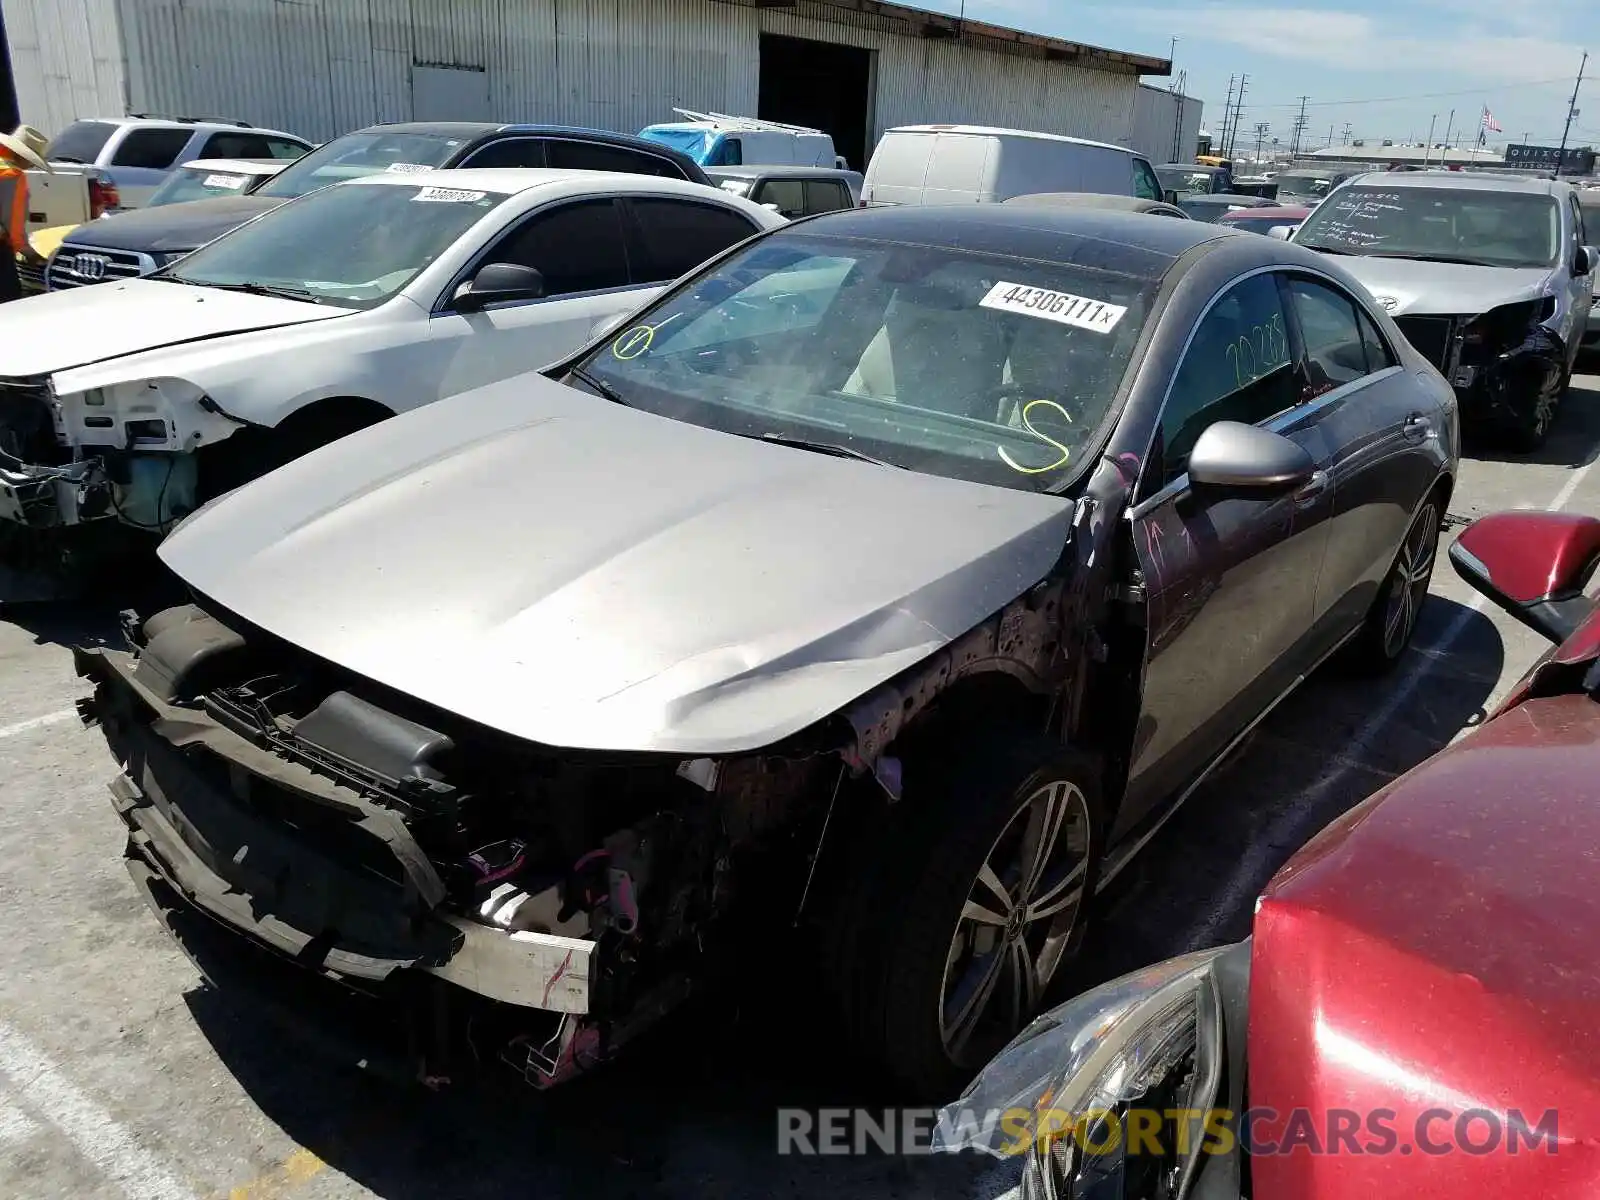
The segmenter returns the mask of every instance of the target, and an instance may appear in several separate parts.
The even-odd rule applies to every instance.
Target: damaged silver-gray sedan
[[[600,1062],[685,996],[802,927],[784,953],[817,956],[815,1003],[838,1013],[858,1049],[925,1094],[948,1095],[1068,980],[1090,899],[1276,701],[1333,653],[1380,671],[1403,655],[1426,590],[1458,453],[1452,390],[1334,263],[1293,245],[1197,223],[1094,210],[981,206],[848,210],[758,237],[708,265],[571,361],[399,416],[306,456],[186,518],[160,551],[195,603],[129,622],[130,651],[80,651],[98,717],[125,768],[113,789],[140,887],[209,972],[249,958],[264,979],[313,978],[326,1006],[301,998],[294,1014],[315,1025],[346,1000],[401,1018],[428,1080],[497,1054],[543,1086]]]
[[[1363,174],[1342,185],[1306,219],[1292,238],[1296,243],[1332,255],[1373,293],[1413,344],[1457,389],[1466,421],[1493,432],[1515,450],[1534,450],[1544,441],[1569,382],[1588,326],[1600,253],[1590,244],[1576,190],[1564,182],[1452,171]]]

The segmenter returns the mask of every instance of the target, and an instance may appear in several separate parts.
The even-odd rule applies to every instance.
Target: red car
[[[1600,947],[1600,810],[1590,791],[1600,773],[1600,607],[1585,591],[1600,562],[1600,519],[1516,511],[1483,518],[1464,532],[1449,553],[1458,574],[1553,644],[1481,727],[1380,791],[1320,832],[1279,871],[1258,901],[1251,940],[1159,963],[1085,993],[1038,1019],[986,1067],[960,1101],[941,1112],[934,1145],[1022,1158],[1021,1200],[1093,1196],[1272,1200],[1501,1197],[1586,1198],[1600,1195]]]
[[[1265,235],[1270,234],[1271,229],[1278,226],[1296,227],[1307,218],[1312,210],[1308,207],[1288,206],[1276,207],[1240,208],[1229,211],[1218,218],[1217,223],[1232,228],[1237,228]]]

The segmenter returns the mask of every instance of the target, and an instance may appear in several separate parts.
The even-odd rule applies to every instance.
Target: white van
[[[1060,192],[1093,192],[1161,200],[1164,192],[1150,162],[1125,147],[1038,132],[956,125],[893,127],[882,136],[867,167],[863,192],[865,205],[997,203],[1020,195]]]
[[[731,167],[753,165],[790,165],[844,168],[844,160],[837,155],[830,134],[815,129],[717,113],[701,113],[683,109],[674,109],[685,121],[649,125],[638,136],[682,151],[704,167]]]

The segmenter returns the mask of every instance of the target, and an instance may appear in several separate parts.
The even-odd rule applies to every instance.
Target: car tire
[[[904,798],[885,814],[880,831],[856,862],[834,920],[831,972],[856,1047],[921,1100],[948,1100],[1038,1012],[1051,982],[1060,979],[1082,940],[1101,858],[1105,827],[1099,763],[1089,755],[1041,735],[994,731],[965,737],[960,751],[945,750],[919,764],[907,761]],[[1030,891],[1022,886],[1024,853],[1053,836]],[[963,1021],[963,997],[979,1002],[965,1008],[977,1018]]]
[[[1437,557],[1444,513],[1442,492],[1437,489],[1430,493],[1411,523],[1378,595],[1346,653],[1344,663],[1359,675],[1381,675],[1393,669],[1410,645],[1420,610],[1425,602]]]
[[[1505,419],[1505,434],[1512,450],[1519,453],[1532,453],[1542,448],[1556,420],[1562,400],[1569,389],[1572,373],[1569,368],[1560,376],[1553,389],[1542,389],[1536,393],[1527,409],[1513,413]]]

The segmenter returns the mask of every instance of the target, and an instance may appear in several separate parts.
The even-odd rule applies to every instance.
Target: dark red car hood
[[[1398,1143],[1389,1154],[1260,1153],[1251,1160],[1257,1200],[1327,1200],[1331,1198],[1525,1196],[1556,1200],[1600,1196],[1600,703],[1580,693],[1524,702],[1386,788],[1317,836],[1280,872],[1260,901],[1255,924],[1249,1022],[1249,1103],[1280,1115],[1258,1127],[1269,1140],[1282,1140],[1283,1117],[1304,1106],[1318,1134],[1327,1132],[1332,1110],[1391,1110]],[[1450,1109],[1452,1118],[1428,1125],[1428,1142],[1450,1142],[1458,1114],[1475,1108],[1500,1114],[1519,1109],[1530,1127],[1556,1109],[1556,1144],[1509,1153],[1503,1139],[1491,1153],[1431,1153],[1413,1141],[1418,1121],[1429,1109]],[[1480,1145],[1488,1139],[1488,1126],[1480,1120],[1468,1135]]]

